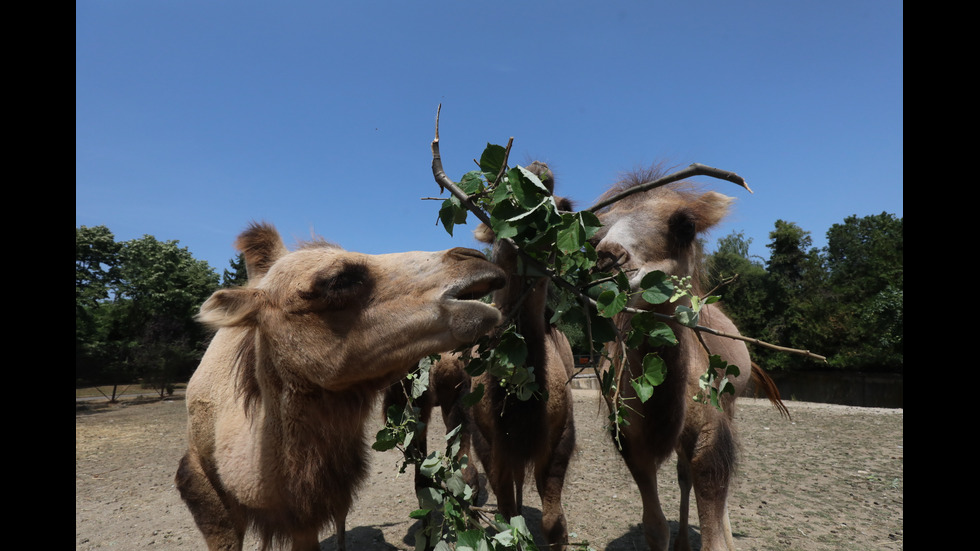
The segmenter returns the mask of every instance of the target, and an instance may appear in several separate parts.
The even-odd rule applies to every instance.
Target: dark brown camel
[[[571,390],[567,383],[573,374],[574,362],[569,342],[563,333],[549,323],[546,308],[549,282],[547,278],[525,276],[518,272],[518,252],[508,242],[497,240],[489,228],[482,223],[475,232],[478,240],[493,245],[492,260],[507,273],[507,285],[493,294],[494,304],[509,318],[513,319],[528,348],[527,366],[532,366],[542,394],[525,401],[509,396],[498,380],[487,373],[471,378],[465,372],[461,354],[446,354],[430,369],[430,395],[421,399],[422,418],[427,419],[432,407],[439,404],[448,430],[461,425],[460,455],[469,454],[471,439],[496,500],[499,512],[508,519],[521,514],[523,503],[523,485],[527,471],[531,469],[542,504],[542,531],[551,549],[563,549],[567,542],[567,523],[561,501],[561,495],[568,464],[575,445]],[[526,168],[539,177],[550,193],[554,191],[554,177],[545,163],[535,162]],[[485,390],[483,398],[469,409],[461,405],[461,398],[481,384]],[[473,487],[477,488],[477,472],[470,455],[470,466],[464,473],[465,480]],[[404,391],[396,385],[386,396],[387,403],[403,402]],[[555,198],[559,210],[571,210],[571,203],[565,199]],[[429,483],[416,474],[416,486]]]
[[[473,378],[472,389],[482,384],[487,394],[471,409],[474,421],[473,443],[494,494],[501,514],[508,518],[521,514],[523,485],[526,472],[531,469],[542,504],[542,531],[550,549],[563,549],[567,543],[567,525],[561,500],[561,496],[568,464],[575,447],[575,438],[571,389],[568,383],[573,375],[574,361],[569,341],[562,332],[550,324],[547,309],[549,278],[523,275],[519,272],[518,253],[507,241],[496,240],[489,228],[483,225],[476,231],[477,239],[493,245],[492,260],[507,273],[507,285],[493,294],[494,302],[507,318],[514,319],[518,333],[523,336],[528,347],[527,366],[532,366],[542,393],[524,402],[508,394],[499,382],[487,372]],[[554,177],[545,163],[534,162],[527,168],[539,177],[551,193],[554,189]],[[570,202],[560,199],[556,202],[560,210],[571,210]]]

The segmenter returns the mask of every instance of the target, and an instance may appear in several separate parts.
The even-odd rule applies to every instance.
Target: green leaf
[[[513,532],[509,530],[497,533],[493,536],[493,540],[506,548],[510,548],[514,547],[517,541]]]
[[[439,452],[433,451],[419,464],[419,471],[426,476],[432,479],[442,466],[442,458]]]
[[[489,551],[489,547],[486,541],[484,531],[480,529],[473,529],[462,532],[458,535],[456,546],[456,551]]]
[[[635,331],[641,333],[648,338],[648,343],[652,346],[656,347],[676,344],[677,340],[675,334],[667,324],[659,320],[653,312],[644,312],[633,316],[632,321],[632,326]]]
[[[654,386],[660,386],[664,381],[666,376],[667,370],[666,364],[662,358],[656,354],[647,354],[643,360],[643,369],[644,373],[643,378],[650,384]]]
[[[465,493],[465,489],[468,487],[463,478],[461,471],[454,471],[446,482],[446,488],[454,495],[461,496]]]
[[[566,214],[562,216],[562,224],[559,228],[556,244],[561,252],[567,254],[577,251],[582,248],[587,239],[585,229],[581,224],[578,216],[571,214]]]
[[[458,185],[461,190],[468,195],[473,195],[479,193],[484,187],[483,173],[479,171],[471,171],[463,175]]]
[[[617,293],[613,291],[603,291],[596,300],[600,315],[609,318],[621,312],[626,305],[628,298],[627,293]]]
[[[372,444],[372,448],[378,451],[387,451],[396,447],[399,441],[399,439],[390,428],[387,427],[382,429],[377,433],[375,442]]]
[[[587,295],[591,298],[598,300],[600,295],[606,292],[618,293],[620,289],[614,281],[604,281],[602,283],[590,286],[587,290]]]
[[[662,304],[668,301],[674,293],[674,287],[671,281],[665,273],[661,271],[651,271],[642,278],[640,285],[643,290],[641,297],[647,302],[651,304]]]
[[[523,176],[543,194],[550,195],[550,193],[548,189],[540,179],[538,175],[533,172],[522,166],[517,167]]]
[[[682,305],[676,307],[675,314],[675,319],[681,324],[688,327],[695,327],[698,325],[699,317],[698,313],[689,307]]]
[[[437,489],[430,487],[418,488],[417,495],[420,506],[419,508],[436,510],[441,508],[443,501],[443,496]]]
[[[402,447],[408,447],[411,443],[414,438],[415,434],[415,430],[406,430],[402,442]],[[419,422],[417,426],[420,431],[424,427],[423,423]]]
[[[439,219],[448,233],[452,236],[454,225],[461,224],[465,224],[467,217],[468,210],[462,206],[457,198],[454,196],[442,202],[442,206],[439,212]]]
[[[508,332],[503,335],[499,344],[495,349],[497,362],[503,364],[511,366],[523,365],[527,356],[527,346],[523,337],[516,333],[512,332]]]
[[[632,386],[641,402],[644,403],[653,395],[654,387],[645,382],[642,378],[640,379],[635,379],[630,381],[631,386]]]
[[[496,175],[500,171],[506,157],[506,148],[498,145],[488,143],[481,157],[479,164],[482,171]]]

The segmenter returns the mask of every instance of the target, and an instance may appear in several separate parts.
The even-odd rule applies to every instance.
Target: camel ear
[[[474,231],[474,238],[483,243],[494,243],[495,237],[493,230],[485,224],[481,223]]]
[[[697,231],[702,232],[720,222],[728,213],[731,205],[734,201],[734,198],[713,191],[709,191],[699,197],[696,210],[697,224]]]
[[[214,329],[236,326],[254,326],[257,321],[257,315],[266,300],[265,291],[253,288],[242,287],[218,290],[201,307],[200,313],[195,317],[198,321]]]
[[[270,224],[253,222],[235,241],[235,246],[244,256],[249,284],[254,287],[278,259],[288,254],[288,250],[285,246],[276,228]]]

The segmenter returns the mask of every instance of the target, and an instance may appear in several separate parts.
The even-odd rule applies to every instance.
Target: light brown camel
[[[745,388],[751,377],[785,415],[786,411],[770,378],[751,361],[744,342],[703,333],[706,348],[741,369],[742,375],[734,378],[735,396],[724,394],[721,400],[723,411],[692,399],[699,391],[699,378],[708,367],[708,354],[692,330],[670,323],[679,343],[673,347],[654,348],[647,344],[628,350],[621,341],[608,343],[607,350],[615,360],[613,366],[604,360],[601,370],[617,369],[619,394],[635,411],[628,412],[628,424],[620,428],[621,453],[639,488],[643,503],[642,527],[648,544],[653,551],[667,550],[671,533],[658,498],[657,469],[676,450],[681,498],[679,530],[674,550],[689,551],[688,518],[690,489],[695,491],[703,551],[734,551],[728,508],[728,495],[736,464],[737,440],[733,421],[735,399]],[[727,213],[732,199],[713,191],[701,192],[683,183],[637,193],[599,212],[603,227],[595,237],[600,268],[606,271],[616,267],[625,270],[634,289],[648,272],[659,270],[669,275],[692,276],[693,292],[698,295],[703,257],[697,237],[718,223]],[[641,403],[629,381],[642,374],[642,358],[649,352],[658,352],[667,365],[666,378],[646,403]],[[729,334],[738,334],[737,328],[716,304],[709,304],[701,310],[700,324]],[[634,185],[659,178],[660,174],[650,171],[631,175],[604,195],[603,199]],[[630,307],[672,314],[677,303],[653,306],[634,295]],[[622,313],[613,320],[621,329],[629,326],[632,315]],[[610,408],[616,407],[607,395]]]
[[[367,473],[365,421],[380,390],[403,375],[424,356],[472,342],[501,321],[499,311],[475,299],[504,284],[503,273],[476,250],[457,248],[446,251],[367,255],[350,252],[318,240],[289,253],[273,226],[255,223],[237,238],[236,246],[244,255],[249,276],[249,286],[216,291],[202,306],[199,320],[218,330],[187,389],[189,447],[179,466],[175,482],[211,550],[239,550],[248,529],[255,529],[264,548],[290,544],[293,550],[319,550],[318,533],[332,523],[336,527],[338,548],[345,549],[344,522],[355,492]]]

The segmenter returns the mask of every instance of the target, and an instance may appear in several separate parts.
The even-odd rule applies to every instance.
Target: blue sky
[[[726,182],[699,178],[707,187],[737,198],[732,214],[708,236],[709,244],[736,230],[752,240],[751,253],[768,259],[769,233],[778,219],[797,223],[823,247],[827,228],[851,215],[903,214],[903,4],[895,1],[558,1],[537,2],[403,1],[313,2],[76,0],[76,226],[107,225],[119,242],[148,234],[178,243],[221,273],[234,256],[233,240],[251,219],[274,222],[289,243],[315,233],[357,252],[378,253],[478,245],[466,230],[451,237],[435,222],[439,203],[420,199],[439,195],[430,170],[435,113],[441,102],[440,144],[447,174],[458,181],[489,142],[503,145],[513,136],[512,162],[547,161],[557,175],[557,191],[587,208],[623,171],[661,161],[679,168],[697,162],[736,172],[748,180],[754,195]]]

